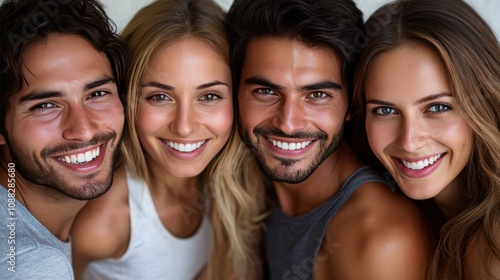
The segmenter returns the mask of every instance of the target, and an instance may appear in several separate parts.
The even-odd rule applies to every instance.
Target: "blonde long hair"
[[[259,269],[258,248],[260,243],[265,200],[264,179],[253,158],[239,137],[236,124],[233,124],[231,136],[225,146],[207,167],[202,175],[206,180],[206,192],[211,200],[212,242],[211,254],[208,265],[209,279],[225,279],[235,274],[240,278],[254,278]],[[139,11],[125,28],[122,35],[129,45],[132,60],[129,76],[126,109],[126,124],[122,149],[128,169],[135,175],[149,183],[150,177],[145,158],[145,152],[140,144],[135,124],[137,117],[138,99],[144,75],[151,60],[160,49],[189,36],[199,38],[212,47],[222,61],[229,67],[229,45],[224,26],[224,12],[213,0],[157,0]]]
[[[441,58],[445,67],[451,87],[459,108],[474,134],[474,146],[470,161],[455,181],[460,187],[466,200],[458,215],[444,224],[440,231],[440,238],[435,255],[428,274],[428,279],[466,279],[471,272],[466,270],[464,259],[472,249],[479,250],[481,265],[478,269],[480,279],[493,279],[498,276],[491,273],[491,264],[500,261],[500,47],[495,35],[481,17],[467,4],[460,0],[401,0],[383,6],[372,15],[366,23],[365,34],[365,46],[361,55],[355,77],[353,112],[358,125],[357,139],[366,139],[366,133],[364,124],[365,110],[364,83],[372,62],[377,55],[394,49],[404,44],[423,44],[434,50]]]

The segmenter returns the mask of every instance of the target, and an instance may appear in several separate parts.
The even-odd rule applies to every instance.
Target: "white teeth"
[[[400,159],[400,162],[406,167],[413,170],[420,170],[426,167],[435,163],[442,155],[443,154],[439,154],[437,155],[436,155],[424,160],[420,160],[416,162],[411,162]]]
[[[90,162],[100,155],[100,147],[96,147],[98,148],[91,150],[84,153],[73,154],[71,155],[67,155],[63,157],[58,158],[59,160],[67,163],[76,164],[84,164]]]
[[[302,149],[309,145],[312,141],[308,141],[291,143],[278,141],[275,140],[270,138],[267,138],[267,140],[277,147],[284,150],[297,150]]]
[[[172,141],[166,141],[167,145],[175,150],[182,152],[186,152],[186,153],[195,151],[197,149],[203,144],[207,141],[205,140],[203,140],[196,143],[189,143],[185,144],[181,143],[175,143]]]

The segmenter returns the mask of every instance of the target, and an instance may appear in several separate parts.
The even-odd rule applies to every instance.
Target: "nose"
[[[175,120],[171,123],[170,127],[171,131],[172,131],[183,137],[187,137],[196,130],[198,125],[196,119],[196,113],[190,104],[180,104],[176,109],[175,116]]]
[[[281,130],[287,134],[292,134],[295,132],[302,130],[306,127],[307,123],[306,118],[307,120],[306,112],[304,106],[301,102],[299,95],[298,97],[285,97],[282,101],[278,109],[277,115],[273,120],[273,125]]]
[[[98,131],[98,123],[95,121],[99,118],[92,111],[81,104],[69,107],[66,113],[62,122],[63,127],[63,139],[84,142],[88,142],[95,136]]]
[[[428,143],[426,141],[427,137],[427,130],[421,120],[417,118],[408,118],[404,119],[400,128],[399,143],[400,147],[404,150],[410,152],[417,151]]]

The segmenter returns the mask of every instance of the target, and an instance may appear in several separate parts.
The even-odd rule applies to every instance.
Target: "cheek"
[[[205,119],[208,120],[207,125],[213,133],[220,136],[229,137],[232,128],[233,122],[233,110],[232,105],[228,104],[230,105],[225,106],[221,106],[213,110],[211,114]]]
[[[393,135],[391,131],[390,125],[381,123],[377,121],[373,121],[368,118],[365,124],[366,126],[366,132],[369,145],[372,150],[376,156],[380,158],[383,153],[384,149],[389,145],[390,139]]]
[[[160,110],[155,107],[151,106],[147,106],[139,104],[137,115],[136,123],[136,127],[139,138],[142,139],[145,137],[149,137],[161,128],[167,124],[168,124],[169,114],[166,110]]]

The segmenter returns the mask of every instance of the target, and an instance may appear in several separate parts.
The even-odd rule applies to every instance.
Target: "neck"
[[[450,220],[459,214],[461,208],[463,197],[461,196],[461,192],[459,184],[457,184],[455,179],[455,182],[453,182],[444,189],[437,195],[434,198],[434,200],[444,217],[446,221]]]
[[[45,186],[35,184],[27,180],[13,168],[9,171],[8,163],[13,161],[9,158],[6,159],[2,154],[2,166],[0,169],[0,181],[3,187],[7,188],[9,182],[7,178],[12,178],[10,174],[15,174],[15,198],[43,225],[53,234],[59,239],[64,242],[68,241],[70,229],[73,221],[80,209],[84,206],[86,202],[73,199],[63,195]],[[10,181],[11,185],[14,182]]]
[[[296,184],[290,184],[278,182],[273,182],[280,206],[283,212],[290,216],[298,216],[306,213],[314,209],[335,195],[339,190],[345,180],[353,171],[362,165],[356,160],[351,159],[355,157],[347,145],[342,143],[337,150],[322,162],[311,175],[303,182]],[[342,164],[337,164],[342,161]]]

